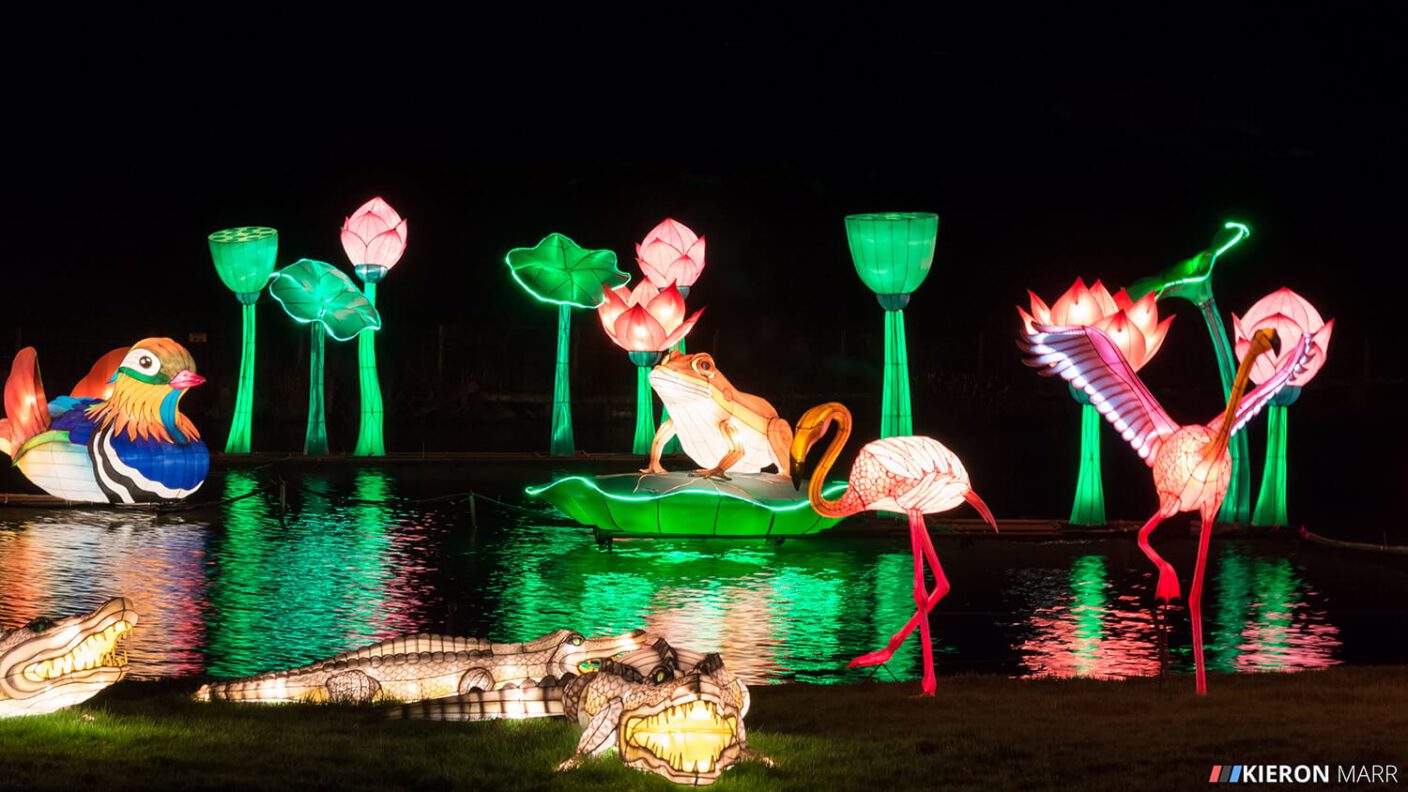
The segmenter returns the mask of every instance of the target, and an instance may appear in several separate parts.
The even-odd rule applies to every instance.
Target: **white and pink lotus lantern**
[[[637,262],[646,278],[659,290],[665,290],[673,284],[678,288],[681,295],[687,298],[690,289],[705,267],[705,239],[696,235],[691,229],[675,220],[667,218],[648,233],[642,242],[636,245]]]

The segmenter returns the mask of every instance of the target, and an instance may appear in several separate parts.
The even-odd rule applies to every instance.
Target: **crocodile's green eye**
[[[44,617],[40,617],[30,621],[25,628],[36,633],[42,633],[47,631],[53,627],[54,623],[51,619]]]
[[[657,684],[665,682],[670,677],[666,669],[662,667],[657,667],[652,673],[651,680]]]
[[[582,646],[584,642],[584,637],[579,634],[575,634],[569,638],[569,643],[574,646]]]

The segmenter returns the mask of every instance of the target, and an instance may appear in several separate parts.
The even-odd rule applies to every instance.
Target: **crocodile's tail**
[[[474,690],[464,694],[387,707],[386,712],[387,719],[413,719],[443,721],[476,721],[563,716],[563,686],[531,686],[490,691]]]

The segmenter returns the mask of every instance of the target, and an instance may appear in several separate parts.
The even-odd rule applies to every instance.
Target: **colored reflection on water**
[[[129,647],[134,676],[238,676],[299,665],[386,637],[425,630],[519,642],[565,627],[601,635],[643,627],[683,645],[722,653],[730,667],[750,682],[801,681],[826,683],[864,679],[872,670],[844,668],[851,657],[880,648],[913,612],[912,559],[902,534],[791,540],[782,545],[679,540],[618,540],[611,552],[598,548],[588,530],[543,519],[544,513],[480,503],[475,519],[467,505],[423,504],[411,498],[443,493],[452,472],[429,484],[404,470],[326,466],[290,479],[288,513],[282,517],[269,475],[256,470],[229,470],[206,484],[213,507],[166,516],[99,510],[0,509],[0,624],[10,628],[38,614],[59,615],[86,610],[119,593],[134,599],[143,620]],[[959,538],[936,532],[935,544],[954,589],[934,610],[932,625],[939,676],[958,672],[1101,677],[1148,676],[1158,674],[1157,636],[1151,614],[1153,572],[1129,537],[1057,542]],[[1377,632],[1392,632],[1403,611],[1365,603],[1404,602],[1408,589],[1400,572],[1312,556],[1292,557],[1287,542],[1218,538],[1213,545],[1205,602],[1209,666],[1218,671],[1307,670],[1344,662],[1406,662],[1408,650],[1372,643]],[[913,680],[922,672],[917,630],[878,676]],[[1175,671],[1191,667],[1186,610],[1169,609],[1171,657]],[[1189,536],[1160,539],[1187,582],[1193,544]],[[1342,631],[1341,619],[1355,620],[1355,642]]]

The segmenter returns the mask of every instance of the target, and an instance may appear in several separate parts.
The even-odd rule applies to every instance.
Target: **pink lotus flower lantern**
[[[636,246],[637,261],[643,273],[656,288],[663,291],[672,284],[677,285],[682,296],[687,296],[690,287],[695,283],[705,266],[705,240],[683,224],[667,218],[648,233],[642,242]]]
[[[1291,386],[1303,386],[1313,378],[1324,364],[1334,321],[1324,322],[1315,307],[1303,298],[1288,288],[1283,288],[1258,300],[1242,318],[1232,315],[1235,342],[1234,351],[1239,361],[1246,355],[1252,335],[1261,328],[1273,328],[1279,336],[1281,351],[1279,355],[1271,353],[1261,355],[1253,365],[1250,376],[1253,382],[1260,384],[1275,372],[1285,356],[1290,354],[1304,334],[1311,335],[1314,354],[1303,370],[1290,381]]]
[[[665,351],[685,337],[690,332],[702,313],[701,309],[685,320],[686,305],[681,290],[673,283],[663,290],[659,289],[649,280],[643,280],[632,290],[620,286],[606,291],[604,301],[598,309],[598,315],[608,335],[614,343],[631,353],[657,353]]]
[[[1100,330],[1118,346],[1131,368],[1137,371],[1153,358],[1163,342],[1173,318],[1159,322],[1156,302],[1151,292],[1136,302],[1131,300],[1124,288],[1112,296],[1098,279],[1090,288],[1078,277],[1073,285],[1049,307],[1034,293],[1029,291],[1032,312],[1018,308],[1028,333],[1034,332],[1033,321],[1046,325],[1071,326],[1092,326]]]
[[[407,238],[407,222],[388,204],[378,196],[366,202],[347,218],[341,230],[341,241],[346,254],[356,270],[359,277],[368,282],[378,282],[385,276],[386,272],[400,260],[405,250]]]

